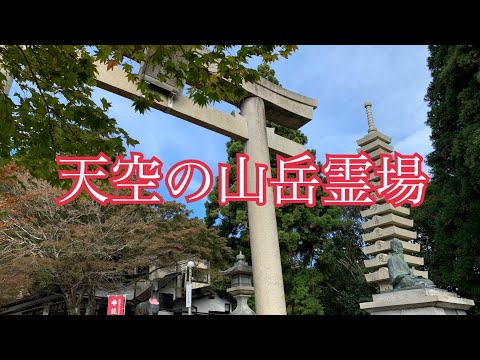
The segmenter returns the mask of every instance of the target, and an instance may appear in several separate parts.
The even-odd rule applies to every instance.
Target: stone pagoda
[[[424,265],[424,259],[416,255],[420,250],[420,245],[411,242],[417,238],[417,233],[412,230],[414,224],[410,216],[410,208],[402,206],[394,207],[376,196],[375,191],[371,195],[376,199],[376,203],[360,213],[367,221],[361,224],[366,233],[362,235],[365,245],[363,252],[370,258],[364,261],[365,265],[371,272],[365,275],[367,282],[377,284],[380,290],[380,294],[373,294],[373,302],[360,303],[360,308],[374,315],[464,315],[469,308],[475,304],[472,300],[459,297],[457,294],[433,287],[425,288],[394,289],[390,283],[389,273],[387,262],[392,253],[392,241],[396,239],[400,240],[403,247],[404,259],[408,266],[414,269],[414,275],[428,279],[428,272],[417,270],[417,267]],[[379,168],[381,154],[389,154],[393,152],[390,137],[378,131],[375,126],[371,108],[372,103],[366,100],[365,105],[368,122],[368,134],[356,142],[360,147],[357,151],[365,151]],[[378,185],[380,180],[379,176],[375,176],[372,169],[370,173],[370,183],[374,186]]]
[[[373,191],[372,196],[376,199],[376,203],[366,210],[361,211],[361,215],[369,221],[362,223],[362,228],[367,232],[362,237],[366,245],[363,250],[366,255],[373,258],[364,261],[367,269],[373,271],[366,275],[366,282],[379,284],[380,292],[392,290],[392,286],[389,283],[389,275],[387,267],[387,261],[391,252],[390,241],[395,238],[402,241],[405,254],[405,259],[409,266],[415,268],[424,265],[424,258],[414,255],[420,251],[420,245],[409,243],[416,238],[417,234],[413,230],[413,220],[409,218],[410,209],[402,206],[396,208],[389,204],[382,198],[378,198]],[[357,151],[363,150],[368,154],[378,167],[380,163],[380,154],[392,154],[391,138],[376,129],[372,113],[372,103],[366,100],[365,105],[368,122],[368,134],[356,142],[360,147]],[[379,176],[375,176],[371,170],[370,175],[370,183],[374,186],[379,185]],[[428,278],[428,272],[414,269],[415,275]]]

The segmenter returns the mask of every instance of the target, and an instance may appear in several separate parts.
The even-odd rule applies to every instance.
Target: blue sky
[[[425,124],[428,108],[424,98],[431,77],[427,66],[428,46],[371,45],[365,46],[302,46],[288,59],[283,59],[273,64],[276,75],[283,87],[318,100],[319,106],[314,112],[314,119],[300,129],[309,137],[307,148],[317,150],[317,160],[324,162],[326,153],[337,154],[355,154],[357,146],[356,141],[367,133],[367,120],[363,104],[367,99],[373,102],[373,113],[377,129],[391,137],[395,150],[403,154],[420,153],[423,157],[431,151],[430,130]],[[163,175],[176,162],[187,159],[196,159],[207,162],[216,177],[218,162],[225,162],[227,157],[225,145],[229,138],[153,109],[145,115],[137,114],[131,106],[131,101],[97,88],[94,93],[95,99],[105,98],[112,103],[109,115],[117,119],[119,125],[141,143],[130,150],[141,151],[148,158],[154,155],[163,161]],[[204,199],[186,205],[200,218],[205,217]],[[216,108],[229,113],[236,107],[226,104],[214,104]],[[170,198],[162,180],[158,191],[166,200]],[[199,179],[194,177],[191,187],[194,191]]]

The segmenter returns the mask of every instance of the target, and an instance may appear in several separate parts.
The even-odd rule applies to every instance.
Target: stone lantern
[[[254,293],[254,288],[252,285],[252,268],[245,260],[245,256],[240,252],[236,257],[237,260],[233,266],[226,270],[221,272],[223,274],[231,277],[231,287],[227,289],[227,292],[231,294],[237,302],[237,307],[230,315],[254,315],[255,313],[250,308],[247,303],[248,298]]]

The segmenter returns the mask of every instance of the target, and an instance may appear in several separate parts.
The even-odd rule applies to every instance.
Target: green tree
[[[426,96],[430,109],[426,123],[431,127],[431,136],[433,151],[427,157],[426,161],[431,169],[431,179],[423,205],[412,211],[420,235],[419,239],[425,252],[426,261],[432,279],[437,286],[456,291],[462,296],[473,298],[476,304],[480,303],[480,243],[477,238],[480,233],[480,61],[480,47],[471,45],[435,45],[429,47],[430,54],[428,64],[432,77]],[[472,311],[478,313],[478,305]]]
[[[127,72],[129,81],[135,82],[137,78],[134,65],[142,62],[160,66],[165,70],[159,73],[159,80],[175,79],[178,85],[189,84],[188,93],[194,102],[201,105],[222,100],[236,101],[246,94],[239,86],[243,81],[250,82],[259,79],[258,71],[245,67],[252,57],[260,57],[267,63],[290,55],[297,47],[290,45],[260,45],[224,46],[160,45],[138,46],[129,45],[115,46],[31,45],[25,46],[8,45],[0,47],[0,68],[11,76],[17,83],[20,90],[8,97],[0,91],[0,165],[13,159],[19,164],[25,166],[33,176],[49,180],[53,185],[61,185],[58,179],[55,155],[76,155],[80,156],[95,155],[102,151],[111,157],[125,151],[124,145],[134,145],[139,143],[130,137],[106,112],[111,105],[102,97],[100,106],[96,105],[91,97],[96,81],[96,62],[108,68],[119,65]],[[159,98],[158,94],[149,90],[147,82],[140,80],[137,86],[144,96],[133,101],[134,109],[142,113],[148,109],[151,101]],[[2,90],[7,76],[0,70],[0,90]]]
[[[287,307],[288,314],[321,314],[325,311],[320,301],[321,283],[331,275],[324,271],[319,271],[329,256],[330,243],[329,232],[342,228],[341,209],[336,207],[322,207],[319,200],[322,193],[318,188],[317,195],[317,205],[312,208],[297,204],[288,204],[276,209],[276,213]],[[218,179],[206,203],[206,222],[208,226],[218,228],[221,236],[227,237],[230,245],[235,251],[242,250],[250,262],[250,255],[247,210],[246,202],[232,202],[221,208],[218,203]],[[244,153],[242,142],[232,140],[227,143],[228,162],[231,166],[230,177],[230,186],[232,191],[235,186],[234,180],[236,169],[236,153]],[[275,128],[275,133],[304,145],[307,143],[307,137],[299,130],[293,130],[268,121],[266,126]],[[265,64],[261,64],[258,69],[264,77],[278,84],[274,70]],[[276,157],[271,154],[270,161],[272,176],[276,177]],[[308,150],[314,154],[314,150]]]
[[[371,301],[371,294],[377,292],[377,288],[373,285],[367,284],[365,278],[366,269],[363,262],[368,257],[362,252],[363,240],[361,236],[363,232],[361,224],[364,220],[360,214],[360,207],[356,206],[347,206],[342,208],[342,219],[344,223],[342,228],[332,232],[327,254],[319,264],[319,270],[330,275],[321,285],[320,294],[320,300],[325,309],[325,314],[329,315],[336,314],[368,314],[359,308],[359,303]]]

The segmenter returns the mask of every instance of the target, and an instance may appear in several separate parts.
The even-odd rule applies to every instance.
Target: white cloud
[[[412,154],[415,152],[417,152],[424,157],[430,153],[433,149],[429,138],[431,133],[430,128],[425,127],[413,132],[396,143],[391,144],[394,146],[395,150],[403,154]]]
[[[414,132],[402,139],[397,143],[393,144],[395,151],[396,151],[404,155],[411,155],[416,152],[417,152],[422,156],[424,160],[422,164],[422,170],[426,173],[430,175],[430,167],[426,166],[425,159],[428,154],[433,151],[433,148],[429,137],[431,133],[430,128],[424,127]]]

